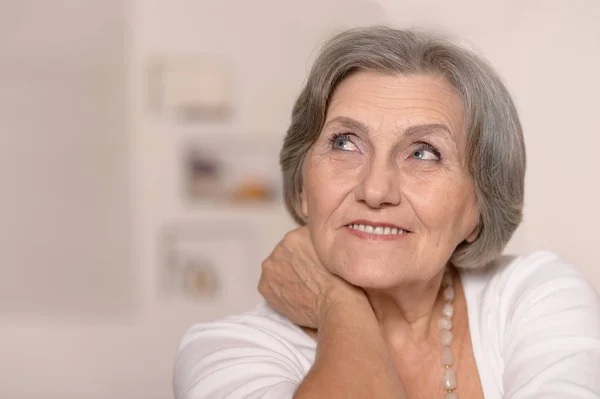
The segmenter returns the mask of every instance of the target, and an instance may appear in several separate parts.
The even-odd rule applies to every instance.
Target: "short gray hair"
[[[457,267],[469,268],[482,267],[499,256],[522,219],[526,157],[522,129],[516,109],[509,93],[498,75],[489,64],[473,53],[447,40],[426,33],[407,30],[398,30],[385,27],[367,27],[349,30],[336,35],[326,43],[317,57],[306,83],[293,108],[292,119],[280,154],[286,207],[296,221],[303,226],[306,222],[300,211],[300,197],[302,189],[302,166],[308,151],[320,135],[332,94],[342,80],[357,71],[375,71],[390,74],[429,74],[444,77],[461,96],[465,112],[465,127],[467,134],[466,164],[474,182],[480,216],[478,236],[472,243],[460,243],[449,260]]]

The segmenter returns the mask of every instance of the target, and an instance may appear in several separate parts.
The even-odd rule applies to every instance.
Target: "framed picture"
[[[207,222],[167,226],[161,236],[160,254],[161,258],[159,276],[159,290],[163,296],[218,302],[220,306],[229,304],[246,303],[251,299],[257,298],[256,287],[260,270],[256,265],[253,249],[253,235],[249,228],[235,223]]]
[[[273,138],[247,137],[241,137],[198,138],[188,141],[183,149],[183,169],[184,195],[188,203],[196,204],[209,203],[227,204],[232,206],[251,203],[272,203],[280,200],[282,191],[279,161],[279,153],[282,141]]]
[[[233,90],[230,64],[223,59],[199,55],[177,56],[173,55],[169,56],[166,55],[149,60],[148,69],[148,103],[150,111],[157,115],[166,115],[172,120],[184,123],[226,122],[230,120],[233,112],[233,106],[232,102]]]

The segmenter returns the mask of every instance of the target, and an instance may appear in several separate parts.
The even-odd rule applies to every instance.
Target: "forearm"
[[[350,303],[336,303],[328,308],[317,336],[317,353],[313,366],[295,393],[294,398],[298,399],[307,398],[364,398],[369,397],[387,399],[405,398],[404,392],[393,367],[389,352],[381,334],[378,323],[366,298],[363,300],[355,300]]]

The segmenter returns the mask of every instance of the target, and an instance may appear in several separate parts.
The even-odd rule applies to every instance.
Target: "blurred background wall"
[[[500,72],[516,99],[522,117],[528,149],[528,166],[525,220],[507,251],[521,253],[539,249],[552,250],[579,267],[600,288],[599,234],[600,172],[596,153],[600,145],[598,102],[600,87],[600,3],[594,0],[497,1],[307,0],[300,2],[272,0],[201,0],[89,0],[0,0],[0,282],[0,398],[169,398],[173,359],[180,337],[191,324],[249,308],[260,298],[255,291],[261,262],[286,231],[294,226],[279,202],[231,204],[186,201],[185,153],[197,142],[216,144],[239,160],[253,151],[268,165],[276,164],[281,137],[287,128],[291,107],[321,42],[336,31],[359,25],[385,23],[400,27],[426,27],[448,34],[486,56]],[[198,62],[207,66],[207,60],[217,60],[228,73],[211,75],[226,82],[214,89],[230,108],[225,118],[181,118],[168,111],[168,100],[193,95],[178,87],[172,99],[161,85],[170,70],[181,76]],[[200,290],[216,286],[213,295],[188,296],[190,288],[177,283],[172,267],[178,256],[203,245],[213,258],[208,274],[195,274]],[[253,167],[258,161],[237,162],[241,169]]]

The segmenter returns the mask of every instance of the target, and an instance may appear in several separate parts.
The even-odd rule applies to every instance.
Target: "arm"
[[[361,308],[364,304],[357,303],[345,306],[332,306],[330,313],[331,327],[324,325],[319,332],[316,361],[311,365],[312,357],[306,353],[314,353],[315,343],[288,321],[265,306],[240,316],[230,317],[219,321],[195,325],[187,331],[181,343],[176,360],[173,378],[174,398],[179,399],[247,399],[338,398],[403,398],[399,394],[387,395],[392,392],[400,392],[398,387],[394,386],[397,382],[390,368],[381,367],[387,355],[385,347],[380,346],[379,331],[370,331],[375,324],[366,323],[364,317],[356,317],[355,313],[362,313]]]
[[[507,318],[507,337],[504,352],[505,361],[504,382],[504,394],[506,398],[517,399],[550,398],[600,398],[600,301],[596,292],[578,271],[547,253],[543,260],[534,265],[528,265],[525,272],[516,271],[516,277],[512,281],[515,288],[510,312]]]
[[[179,399],[247,399],[251,398],[274,399],[291,398],[306,371],[310,366],[309,360],[303,356],[302,349],[309,341],[299,330],[264,306],[252,312],[214,322],[195,325],[187,331],[181,343],[176,359],[173,380],[174,398]]]
[[[387,398],[405,398],[399,379],[396,375],[388,349],[382,337],[378,323],[364,291],[329,273],[320,263],[311,242],[308,229],[304,227],[289,233],[264,263],[259,290],[269,304],[297,325],[317,329],[317,352],[315,362],[295,393],[294,398],[362,398],[366,397]]]
[[[388,398],[392,399],[405,398],[404,392],[394,370],[387,347],[382,339],[379,327],[368,301],[359,299],[354,301],[336,300],[328,307],[318,331],[317,342],[317,354],[314,364],[294,395],[295,399],[310,398]]]

